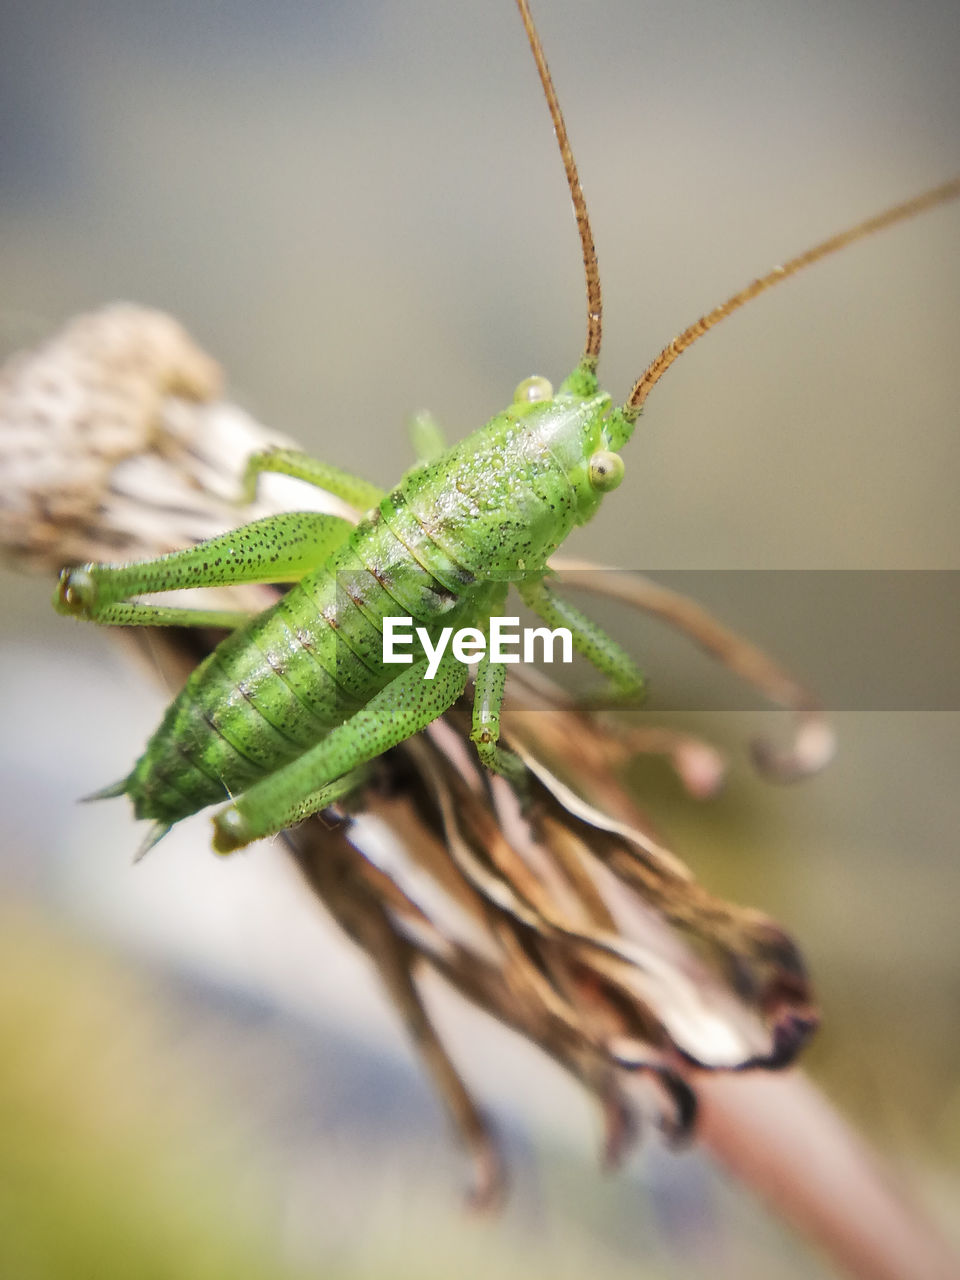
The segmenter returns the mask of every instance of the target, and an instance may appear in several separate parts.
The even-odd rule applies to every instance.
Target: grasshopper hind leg
[[[313,512],[287,512],[260,519],[187,548],[151,559],[116,565],[90,564],[63,569],[54,598],[54,608],[61,614],[94,621],[103,625],[203,626],[238,629],[251,619],[246,611],[198,609],[144,603],[135,598],[141,595],[254,582],[294,582],[318,567],[349,537],[351,523],[337,516]]]
[[[294,825],[312,814],[327,808],[359,789],[367,778],[367,771],[363,766],[350,771],[340,778],[294,799],[285,813],[278,831]],[[249,820],[243,816],[235,803],[214,816],[214,835],[212,843],[214,851],[220,854],[228,854],[248,843],[253,838],[249,834]]]
[[[432,680],[425,679],[428,664],[425,660],[407,668],[350,717],[290,763],[255,784],[214,817],[214,849],[226,854],[255,840],[276,833],[323,808],[356,787],[358,769],[427,726],[451,707],[462,694],[466,683],[466,666],[449,657],[442,659]]]

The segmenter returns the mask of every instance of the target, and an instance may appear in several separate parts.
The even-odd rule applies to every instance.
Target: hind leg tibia
[[[286,766],[253,785],[214,818],[214,849],[225,853],[288,827],[331,803],[329,788],[347,775],[429,725],[460,697],[466,684],[466,667],[452,658],[442,660],[432,681],[425,679],[426,659],[407,668],[341,725]]]

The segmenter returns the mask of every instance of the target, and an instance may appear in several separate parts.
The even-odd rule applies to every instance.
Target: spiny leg
[[[341,517],[311,512],[293,512],[267,517],[182,550],[154,559],[122,565],[88,565],[62,570],[53,605],[62,614],[88,619],[104,625],[209,626],[233,628],[245,624],[250,614],[223,610],[205,610],[129,602],[130,595],[255,582],[295,581],[324,562],[349,534],[352,525]]]
[[[243,482],[243,501],[249,503],[255,498],[257,477],[262,472],[280,473],[302,480],[339,498],[362,513],[378,505],[385,495],[383,490],[366,480],[297,450],[278,448],[253,454],[247,461]]]
[[[554,593],[541,579],[523,581],[517,584],[519,593],[525,604],[552,628],[565,627],[570,630],[573,648],[610,680],[613,692],[619,699],[640,700],[645,692],[645,678],[628,653],[597,624],[570,602]]]
[[[448,656],[441,661],[433,680],[424,679],[428,664],[426,659],[407,668],[343,724],[333,729],[320,743],[304,752],[297,759],[256,784],[214,817],[214,848],[223,854],[292,825],[330,803],[330,788],[346,775],[428,726],[462,695],[466,681],[466,666]]]
[[[59,593],[54,599],[55,606],[59,612],[108,626],[207,627],[225,630],[235,630],[244,626],[254,615],[249,612],[221,609],[201,609],[122,602],[104,606],[85,606],[81,609],[61,606]],[[86,592],[86,584],[77,585],[76,571],[63,570],[73,575],[65,590],[70,593]]]
[[[474,743],[481,763],[515,782],[520,780],[526,772],[523,762],[516,754],[499,746],[500,728],[500,716],[503,699],[506,674],[506,664],[491,662],[486,652],[479,662],[475,678],[471,739]]]
[[[271,825],[269,829],[250,837],[242,843],[281,831],[313,813],[320,812],[360,789],[370,776],[366,764],[359,764],[342,775],[302,796],[290,796],[291,807],[283,819]],[[237,825],[230,820],[234,809],[243,807],[245,813],[248,806],[242,805],[251,791],[242,794],[233,804],[216,815],[213,820],[215,829],[213,848],[217,853],[230,853],[240,845],[224,846],[220,833],[229,827],[232,831]],[[221,825],[220,819],[227,815],[227,821]],[[267,781],[271,781],[278,776],[275,772]],[[282,768],[278,773],[286,772]]]

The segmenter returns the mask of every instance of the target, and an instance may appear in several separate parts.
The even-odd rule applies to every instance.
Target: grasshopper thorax
[[[624,468],[610,448],[608,425],[615,415],[609,395],[598,390],[595,377],[583,378],[574,374],[555,391],[545,378],[529,378],[520,384],[511,403],[483,427],[439,458],[422,464],[406,475],[398,493],[390,496],[387,517],[396,521],[395,508],[405,505],[431,539],[468,572],[479,578],[542,571],[549,557],[576,526],[591,519],[605,494],[618,483]]]

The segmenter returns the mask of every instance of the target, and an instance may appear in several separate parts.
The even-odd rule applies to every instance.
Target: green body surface
[[[573,627],[574,645],[625,689],[641,682],[627,656],[567,603],[557,601],[542,583],[548,559],[573,528],[589,519],[623,472],[609,444],[623,440],[625,425],[589,369],[579,368],[555,395],[543,378],[522,382],[511,405],[459,445],[414,468],[354,526],[333,517],[296,514],[267,518],[184,552],[130,566],[88,566],[63,573],[56,603],[60,611],[108,622],[191,622],[184,611],[121,601],[141,592],[242,581],[297,580],[273,607],[239,625],[191,675],[126,780],[105,794],[129,794],[139,818],[153,819],[156,839],[176,821],[225,798],[234,801],[217,819],[216,846],[224,851],[284,827],[341,796],[362,780],[362,765],[426,726],[463,693],[467,668],[445,656],[432,680],[425,680],[424,664],[390,665],[383,663],[383,618],[406,616],[436,639],[443,627],[486,629],[492,614],[502,613],[511,582],[541,617]],[[509,773],[513,757],[497,748],[503,668],[483,662],[478,674],[473,736],[484,763]],[[251,470],[285,470],[352,497],[375,493],[371,486],[298,455],[280,453],[253,458]],[[237,624],[235,615],[220,615],[227,626]]]
[[[960,195],[960,177],[840,232],[760,277],[682,331],[646,368],[619,409],[598,389],[596,371],[601,346],[602,302],[599,273],[587,209],[560,107],[527,0],[517,0],[557,139],[580,237],[586,295],[586,339],[580,364],[555,394],[545,379],[532,377],[518,385],[511,405],[458,446],[444,452],[439,432],[427,414],[415,424],[421,462],[389,493],[320,461],[285,449],[256,455],[247,464],[248,498],[260,470],[284,472],[313,483],[366,514],[355,527],[339,517],[306,513],[275,515],[160,559],[127,565],[88,565],[63,571],[54,602],[62,613],[112,625],[207,625],[227,627],[233,633],[195,670],[127,778],[100,795],[129,795],[138,816],[154,821],[146,848],[179,820],[226,797],[231,802],[214,817],[214,846],[223,853],[278,831],[360,788],[371,761],[425,727],[451,707],[467,687],[467,666],[447,651],[434,662],[387,663],[384,658],[384,619],[405,618],[435,647],[449,629],[487,632],[513,583],[525,604],[553,629],[564,627],[572,646],[606,676],[615,695],[632,697],[644,683],[630,656],[545,582],[548,559],[576,525],[587,522],[624,474],[618,451],[628,440],[649,391],[678,357],[711,328],[762,292],[867,235]],[[523,785],[523,763],[498,745],[506,666],[486,653],[475,670],[472,735],[481,763]],[[137,599],[149,593],[243,582],[294,583],[287,596],[255,619],[236,613],[165,607]]]

